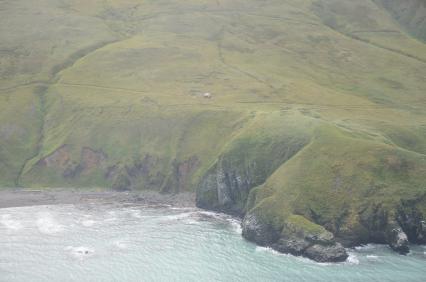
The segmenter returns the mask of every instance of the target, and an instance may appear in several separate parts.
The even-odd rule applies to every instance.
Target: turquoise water
[[[364,281],[426,281],[426,248],[416,246],[408,257],[393,254],[386,246],[368,246],[351,251],[348,262],[337,264],[319,264],[305,259],[279,254],[266,248],[258,247],[242,239],[238,221],[226,216],[192,209],[154,208],[130,206],[122,207],[103,205],[89,205],[84,206],[62,205],[0,209],[0,281]]]

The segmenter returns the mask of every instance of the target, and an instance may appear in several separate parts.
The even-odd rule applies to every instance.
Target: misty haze
[[[0,281],[353,281],[426,281],[426,0],[0,0]]]

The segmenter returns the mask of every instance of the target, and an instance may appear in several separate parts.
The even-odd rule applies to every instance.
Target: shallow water
[[[320,264],[301,258],[279,254],[269,249],[258,247],[242,239],[238,221],[227,216],[191,209],[132,207],[116,207],[105,205],[79,206],[64,205],[60,206],[44,206],[0,209],[0,281],[293,281],[426,281],[426,247],[414,247],[409,256],[400,256],[393,253],[386,247],[371,245],[350,251],[350,257],[347,262],[339,264]]]

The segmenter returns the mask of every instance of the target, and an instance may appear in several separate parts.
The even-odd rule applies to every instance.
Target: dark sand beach
[[[28,189],[4,188],[0,190],[0,208],[40,205],[73,204],[89,204],[93,203],[119,205],[124,205],[129,204],[133,205],[168,206],[191,207],[195,207],[195,194],[191,193],[167,194],[163,194],[152,191],[128,191],[122,192],[103,189],[83,189],[61,188],[37,189]]]

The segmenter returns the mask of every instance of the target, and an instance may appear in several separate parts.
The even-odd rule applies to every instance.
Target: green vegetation
[[[337,235],[342,235],[359,233],[358,240],[366,243],[369,239],[369,235],[362,224],[365,217],[367,222],[375,207],[380,207],[387,215],[384,221],[394,217],[391,213],[395,213],[396,207],[401,204],[401,200],[421,198],[425,196],[424,176],[426,172],[426,157],[420,154],[396,148],[392,145],[381,144],[377,142],[354,137],[333,128],[320,128],[316,138],[293,158],[284,164],[271,175],[262,188],[255,189],[251,192],[256,194],[256,201],[251,205],[259,216],[269,218],[279,231],[282,227],[290,214],[300,214],[325,227]]]
[[[288,229],[300,230],[303,232],[307,232],[310,234],[318,235],[323,233],[327,231],[323,228],[323,227],[316,224],[314,224],[305,218],[301,216],[297,215],[292,215],[287,219],[287,224],[290,228]]]
[[[373,0],[378,4],[387,9],[394,19],[395,19],[410,33],[414,36],[426,42],[426,5],[425,1],[421,0],[412,0],[402,1],[394,0],[390,1],[382,0]]]
[[[424,19],[414,11],[424,9],[422,1],[406,1],[403,14],[397,1],[307,0],[243,0],[137,1],[133,0],[65,1],[56,0],[34,1],[2,1],[0,12],[0,185],[27,187],[112,187],[116,189],[156,189],[164,192],[197,191],[197,201],[200,206],[242,215],[249,211],[280,230],[295,214],[322,226],[336,235],[359,234],[357,241],[369,241],[371,228],[364,223],[381,212],[390,218],[400,204],[415,200],[416,212],[425,213],[424,196],[426,192],[426,61],[425,24],[417,25],[409,18]],[[212,98],[203,97],[208,91]]]

